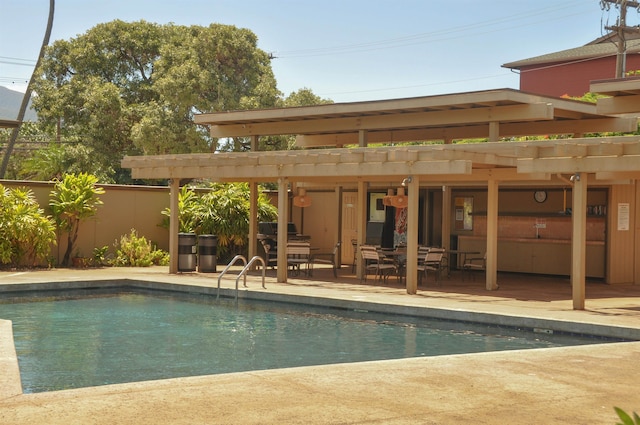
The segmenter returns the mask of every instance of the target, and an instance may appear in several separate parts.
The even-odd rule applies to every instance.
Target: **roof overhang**
[[[276,109],[225,112],[198,115],[194,118],[196,123],[210,126],[211,136],[217,138],[281,135],[296,135],[296,147],[307,147],[357,145],[364,146],[371,143],[384,143],[442,141],[447,143],[461,139],[488,138],[493,141],[508,137],[539,135],[569,135],[593,132],[631,132],[637,128],[637,120],[599,114],[594,104],[561,98],[548,97],[526,93],[511,89],[496,90],[413,98]]]
[[[489,180],[501,181],[501,185],[566,184],[562,174],[593,173],[599,182],[640,178],[640,136],[625,136],[594,138],[550,138],[546,140],[524,141],[501,140],[497,142],[394,145],[397,141],[415,141],[481,137],[493,140],[506,135],[571,134],[589,132],[632,132],[637,130],[637,118],[600,114],[595,104],[560,98],[546,97],[506,89],[480,92],[415,98],[262,110],[234,111],[196,116],[196,123],[210,125],[213,137],[241,137],[265,135],[296,135],[309,146],[359,144],[354,148],[302,149],[283,151],[264,151],[125,157],[121,166],[132,169],[133,179],[207,179],[223,182],[272,182],[283,178],[311,184],[353,186],[359,180],[381,185],[402,181],[407,175],[418,176],[423,185],[483,185]],[[622,90],[619,86],[614,94],[636,96],[637,87]],[[380,147],[366,147],[371,142],[392,145]]]
[[[598,99],[597,104],[597,111],[601,114],[614,115],[633,114],[636,116],[640,115],[640,77],[626,77],[628,78],[596,81],[591,83],[590,88],[592,92],[603,94],[612,97]]]

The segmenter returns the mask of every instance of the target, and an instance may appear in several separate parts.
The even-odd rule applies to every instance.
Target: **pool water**
[[[267,302],[216,302],[215,297],[155,291],[98,293],[94,290],[75,295],[26,297],[0,300],[0,318],[13,321],[13,331],[24,393],[29,393],[127,382],[289,367],[464,353],[590,344],[604,341],[586,337],[540,334],[513,329],[347,310],[318,308],[304,305]]]

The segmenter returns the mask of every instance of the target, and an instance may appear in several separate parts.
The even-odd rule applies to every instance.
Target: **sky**
[[[274,56],[272,67],[280,90],[285,96],[302,88],[311,89],[316,95],[338,102],[349,102],[422,96],[504,88],[519,88],[519,75],[500,65],[518,60],[580,46],[600,37],[605,31],[604,25],[614,25],[619,13],[613,6],[609,11],[601,9],[601,0],[234,0],[56,0],[52,40],[76,38],[97,24],[118,19],[131,22],[141,20],[162,24],[199,25],[218,23],[249,29],[258,36],[258,47]],[[46,26],[49,0],[0,0],[2,23],[0,27],[0,85],[24,92],[36,61]],[[629,10],[627,24],[638,25],[640,12]]]

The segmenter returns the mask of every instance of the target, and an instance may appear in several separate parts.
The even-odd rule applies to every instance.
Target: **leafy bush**
[[[116,255],[112,265],[117,266],[148,267],[154,265],[167,265],[169,262],[169,256],[167,252],[160,250],[153,249],[151,242],[146,240],[145,236],[138,236],[136,230],[132,229],[130,235],[123,235],[118,243],[116,240]]]
[[[12,266],[35,266],[40,261],[45,261],[49,256],[51,245],[56,243],[55,226],[50,217],[44,215],[44,211],[40,208],[31,190],[18,188],[9,189],[0,184],[0,264],[8,264]]]

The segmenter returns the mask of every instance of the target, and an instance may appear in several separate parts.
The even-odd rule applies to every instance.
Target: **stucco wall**
[[[109,246],[111,252],[115,251],[114,244],[122,235],[129,234],[132,229],[136,229],[139,236],[143,236],[156,244],[159,249],[169,250],[169,231],[159,226],[163,218],[161,211],[169,206],[169,187],[128,186],[116,185],[100,185],[106,192],[99,197],[104,203],[99,208],[96,216],[81,223],[78,240],[74,251],[83,256],[92,257],[94,247]],[[3,180],[0,184],[10,188],[17,187],[27,187],[32,190],[38,202],[47,214],[51,214],[48,206],[51,192],[54,188],[53,183],[44,182],[11,181]],[[58,264],[63,257],[66,249],[66,233],[59,240],[58,246],[52,248],[52,256]]]

